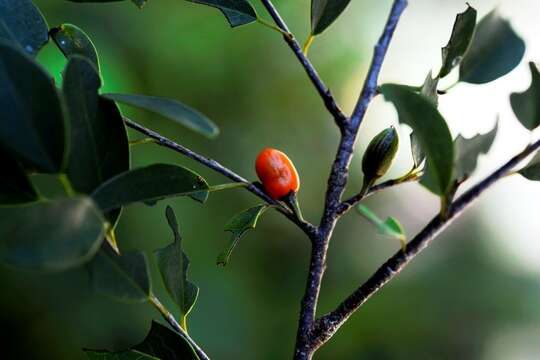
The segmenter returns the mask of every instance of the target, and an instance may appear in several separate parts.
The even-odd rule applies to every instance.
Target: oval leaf
[[[73,55],[79,55],[84,57],[91,61],[99,72],[99,61],[97,51],[92,41],[89,37],[83,30],[76,26],[71,24],[63,24],[56,28],[51,29],[50,34],[55,43],[62,52],[68,58]]]
[[[164,360],[170,359],[173,360],[199,360],[199,358],[190,344],[184,337],[183,335],[173,330],[154,321],[153,321],[150,331],[142,343],[133,348],[137,350]]]
[[[519,93],[512,93],[510,99],[512,108],[516,116],[523,126],[529,130],[532,130],[536,128],[540,125],[540,73],[536,65],[531,61],[529,65],[531,73],[531,85],[525,92]]]
[[[225,225],[224,230],[232,233],[230,245],[225,251],[218,256],[217,261],[217,265],[227,266],[232,253],[239,241],[245,234],[248,231],[255,228],[259,217],[271,206],[267,205],[259,205],[248,209],[236,215]]]
[[[350,0],[312,0],[311,5],[311,24],[312,28],[311,32],[313,35],[317,35],[321,33],[329,27],[339,16],[343,12],[350,2]]]
[[[478,25],[471,44],[460,66],[459,77],[460,81],[476,84],[483,84],[497,79],[505,75],[515,68],[520,63],[525,51],[525,42],[516,34],[507,20],[501,18],[495,10],[481,20]]]
[[[93,289],[97,292],[123,301],[132,302],[144,302],[148,300],[151,292],[151,284],[146,257],[144,253],[134,251],[125,253],[120,256],[114,252],[108,244],[104,244],[94,258],[88,265]]]
[[[0,94],[0,143],[31,166],[42,172],[51,173],[56,173],[60,172],[64,164],[65,129],[63,113],[59,96],[51,78],[34,60],[12,46],[5,43],[0,42]]]
[[[524,168],[517,172],[526,178],[533,181],[540,181],[540,152],[537,152],[535,156],[532,159]]]
[[[209,186],[202,177],[188,169],[177,165],[159,164],[155,164],[149,166],[128,171],[118,175],[109,180],[96,189],[92,196],[102,210],[107,211],[122,207],[136,202],[160,200],[168,197],[183,196],[190,196],[198,201],[203,202],[207,199]]]
[[[444,195],[449,188],[452,179],[453,163],[454,155],[452,138],[445,120],[432,103],[425,96],[418,94],[406,86],[393,84],[385,84],[380,87],[380,91],[384,96],[386,100],[392,102],[397,110],[400,122],[408,125],[412,128],[426,155],[427,159],[427,169],[421,183],[432,192],[438,195]]]
[[[15,207],[5,208],[0,208],[0,259],[2,263],[23,268],[41,270],[63,270],[80,265],[91,259],[98,250],[103,239],[104,231],[104,221],[91,199],[84,197],[78,197]]]
[[[179,232],[177,220],[173,210],[169,205],[166,209],[166,215],[168,223],[174,235],[174,242],[166,247],[155,251],[158,266],[166,288],[173,299],[179,307],[181,311],[181,324],[185,324],[187,316],[196,302],[199,290],[198,287],[187,279],[187,274],[190,261],[182,248],[182,239]]]
[[[39,51],[48,41],[48,25],[37,7],[33,4],[31,0],[0,0],[0,38],[15,42],[29,55],[36,56]]]
[[[257,20],[257,14],[249,1],[245,0],[187,0],[194,3],[207,5],[219,9],[227,19],[231,27],[234,27],[248,24]]]
[[[176,100],[165,98],[140,95],[118,94],[104,94],[105,97],[118,102],[153,112],[178,123],[192,130],[210,138],[216,137],[219,133],[218,127],[209,119],[199,112],[187,106]]]
[[[0,204],[17,204],[34,201],[38,199],[38,195],[34,187],[28,178],[24,170],[18,162],[9,154],[5,152],[0,147],[0,158],[4,161],[0,169]]]
[[[464,12],[457,15],[454,24],[451,36],[447,45],[442,50],[442,66],[440,71],[438,77],[442,78],[449,74],[454,67],[458,66],[469,47],[475,30],[477,16],[477,12],[474,8],[467,4],[468,8]]]

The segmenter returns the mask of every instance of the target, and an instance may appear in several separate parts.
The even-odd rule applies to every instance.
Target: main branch
[[[313,347],[318,348],[334,335],[344,322],[374,294],[393,278],[417,255],[430,244],[432,240],[448,226],[457,217],[462,214],[465,209],[472,205],[474,201],[497,181],[512,173],[513,169],[523,160],[540,148],[540,139],[527,147],[490,175],[469,190],[449,205],[446,217],[437,216],[432,219],[425,228],[408,243],[405,251],[399,251],[387,261],[364,283],[359,287],[331,312],[318,320],[313,331]]]

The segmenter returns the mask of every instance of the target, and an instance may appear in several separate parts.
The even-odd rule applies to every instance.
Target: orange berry
[[[297,192],[300,186],[298,174],[292,162],[287,156],[286,154],[278,150],[270,148],[265,148],[258,154],[256,161],[256,172],[265,190],[271,198],[276,200],[285,197],[291,192]]]

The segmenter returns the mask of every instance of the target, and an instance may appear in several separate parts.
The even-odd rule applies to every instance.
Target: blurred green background
[[[306,217],[316,223],[320,217],[326,181],[339,134],[304,72],[278,34],[256,23],[232,31],[218,10],[180,0],[150,0],[142,12],[128,1],[104,4],[76,4],[61,0],[35,0],[52,27],[67,22],[80,26],[93,38],[100,53],[106,92],[123,92],[174,97],[202,111],[219,125],[222,135],[210,141],[156,116],[126,108],[126,115],[213,159],[255,181],[253,161],[263,146],[280,148],[292,158],[301,176],[302,186],[299,196]],[[540,262],[538,205],[531,204],[531,196],[540,196],[539,186],[515,178],[503,181],[357,313],[315,357],[322,359],[540,359]],[[149,253],[173,241],[163,213],[168,203],[177,211],[186,250],[191,260],[190,277],[200,288],[199,300],[189,319],[190,334],[216,359],[291,359],[310,246],[300,231],[275,212],[267,212],[255,230],[242,239],[227,268],[215,267],[215,258],[230,241],[222,226],[236,213],[259,202],[257,198],[241,189],[212,194],[205,206],[183,198],[164,201],[153,207],[134,205],[125,210],[117,231],[121,250],[142,249]],[[141,341],[158,313],[146,304],[125,304],[91,293],[85,270],[43,275],[0,268],[2,287],[0,320],[6,330],[3,339],[13,353],[12,359],[85,359],[81,347],[120,350]],[[353,1],[346,14],[312,45],[310,57],[347,112],[352,109],[370,60],[372,47],[386,18],[391,1]],[[502,114],[501,129],[493,154],[482,159],[480,174],[487,173],[531,139],[513,119],[507,103],[508,92],[525,89],[528,83],[525,64],[514,73],[485,87],[460,85],[440,103],[454,133],[470,135],[491,128],[496,114]],[[466,7],[461,0],[413,0],[399,28],[382,75],[383,80],[419,84],[431,68],[437,69],[441,47],[446,44],[455,15]],[[397,242],[378,236],[365,220],[351,212],[337,228],[331,245],[319,312],[328,312],[400,247]],[[366,202],[383,217],[391,215],[401,220],[411,238],[437,211],[437,199],[413,183],[374,196]],[[357,192],[361,182],[360,160],[362,150],[375,133],[396,121],[393,109],[377,98],[361,129],[359,149],[353,163],[349,193]],[[505,1],[500,6],[529,45],[528,59],[539,60],[538,46],[531,41],[540,29],[531,19],[540,9],[535,1]],[[171,151],[144,144],[133,149],[132,166],[164,162],[187,165],[215,185],[228,180]],[[274,0],[277,7],[299,39],[304,40],[309,30],[309,0]],[[38,57],[60,82],[65,59],[51,43]],[[389,177],[401,175],[410,165],[406,128],[402,129],[401,153]],[[166,294],[151,256],[155,292],[174,308]],[[472,1],[482,15],[493,9],[494,1]],[[262,15],[268,18],[257,1],[252,1]]]

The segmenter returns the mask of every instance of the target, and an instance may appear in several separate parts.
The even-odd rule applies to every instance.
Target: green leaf
[[[437,88],[439,80],[439,78],[438,77],[432,78],[432,72],[430,71],[427,76],[420,90],[421,95],[425,96],[428,100],[430,100],[435,107],[439,106],[438,105],[438,97]]]
[[[231,27],[239,26],[251,23],[257,20],[257,15],[255,10],[252,6],[249,1],[245,0],[187,0],[194,3],[207,5],[219,9],[227,19]]]
[[[498,121],[492,130],[485,134],[477,135],[469,139],[464,138],[460,135],[454,140],[455,148],[455,155],[456,157],[454,175],[457,180],[461,181],[469,177],[473,173],[476,168],[479,155],[487,153],[491,147],[498,131]]]
[[[189,260],[182,248],[182,239],[178,228],[178,224],[173,209],[169,206],[166,207],[166,215],[168,223],[174,235],[174,242],[166,247],[155,251],[158,266],[166,288],[171,296],[179,307],[181,311],[182,324],[194,305],[196,301],[199,291],[198,287],[187,279]]]
[[[498,14],[496,10],[494,10],[481,20],[477,27],[471,44],[462,61],[460,66],[459,77],[460,81],[476,84],[483,84],[498,79],[511,71],[520,63],[525,51],[525,43],[514,31],[508,21],[501,18]]]
[[[150,331],[144,341],[140,344],[134,347],[134,349],[153,356],[163,360],[199,360],[199,358],[192,347],[184,337],[183,335],[173,330],[154,321],[153,321]]]
[[[317,35],[321,33],[327,29],[340,15],[343,12],[350,2],[350,0],[312,0],[311,5],[311,32],[313,35]]]
[[[89,36],[80,28],[71,24],[63,24],[58,27],[51,29],[50,34],[55,43],[65,56],[68,58],[73,55],[79,55],[84,57],[91,61],[98,71],[99,73],[99,60],[96,48]]]
[[[199,112],[187,106],[176,100],[165,98],[139,95],[119,94],[104,94],[105,97],[118,102],[153,112],[173,121],[209,138],[215,138],[219,133],[218,127],[209,119]]]
[[[418,138],[414,132],[413,131],[410,135],[411,151],[415,169],[419,168],[422,163],[426,158],[426,155],[422,148],[422,147]]]
[[[529,130],[532,130],[536,128],[540,125],[540,73],[537,67],[533,62],[529,62],[529,65],[531,73],[531,85],[525,92],[519,93],[512,93],[510,97],[511,106],[516,116],[523,126]]]
[[[248,209],[236,215],[225,225],[224,230],[232,233],[230,245],[225,251],[218,256],[217,261],[217,265],[227,266],[232,253],[239,241],[248,231],[255,228],[259,217],[271,206],[267,205],[259,205]]]
[[[0,0],[0,38],[15,42],[29,55],[36,56],[39,51],[48,41],[48,25],[37,7],[33,4],[31,0]]]
[[[29,269],[59,271],[78,266],[90,260],[98,250],[104,236],[104,221],[94,203],[88,197],[76,197],[72,198],[50,201],[15,207],[0,208],[0,262],[9,265]]]
[[[384,96],[386,100],[392,102],[397,110],[400,122],[409,125],[413,130],[422,148],[425,152],[427,160],[427,166],[426,171],[422,179],[421,184],[437,195],[444,195],[448,190],[452,179],[454,152],[452,138],[447,125],[444,119],[433,104],[424,96],[416,93],[406,86],[393,84],[385,84],[380,87],[380,91]]]
[[[406,239],[406,237],[402,226],[399,221],[392,217],[389,217],[384,221],[381,219],[372,211],[367,207],[361,204],[357,206],[357,212],[365,218],[376,227],[378,232],[382,235],[390,237],[399,240],[404,246]]]
[[[2,122],[0,129],[0,143],[8,150],[16,154],[19,159],[24,160],[24,164],[46,173],[57,173],[61,171],[64,164],[65,134],[64,118],[59,96],[52,80],[42,67],[31,58],[12,46],[0,41],[0,95],[0,118]]]
[[[162,360],[160,359],[143,353],[136,350],[129,350],[118,352],[109,352],[105,350],[84,350],[86,355],[89,360]]]
[[[77,191],[85,193],[91,193],[101,184],[112,177],[129,169],[129,149],[128,138],[121,114],[114,102],[100,97],[98,93],[101,83],[99,75],[90,61],[80,56],[75,56],[70,59],[65,71],[63,88],[71,119],[71,148],[67,171],[72,184]]]
[[[99,187],[95,191],[92,196],[103,211],[107,211],[137,202],[161,200],[168,197],[183,196],[189,196],[200,202],[205,202],[208,196],[208,191],[209,187],[205,180],[199,175],[186,168],[177,165],[161,164],[156,164],[136,169],[122,173],[105,182]]]
[[[94,258],[88,265],[93,289],[97,292],[127,302],[143,302],[148,301],[151,290],[151,282],[148,269],[147,260],[145,254],[137,251],[127,252],[121,255],[116,254],[108,244],[103,244],[100,250]]]
[[[442,66],[439,73],[438,78],[442,78],[448,75],[454,67],[459,65],[470,45],[474,34],[477,16],[477,11],[467,3],[467,8],[463,13],[459,13],[456,17],[449,42],[442,50]]]
[[[526,178],[533,181],[540,181],[540,152],[537,152],[536,154],[526,166],[518,172],[520,174]]]
[[[3,162],[0,168],[0,204],[17,204],[34,201],[38,199],[38,194],[34,187],[30,181],[21,165],[8,153],[7,153],[0,148],[0,157]]]

